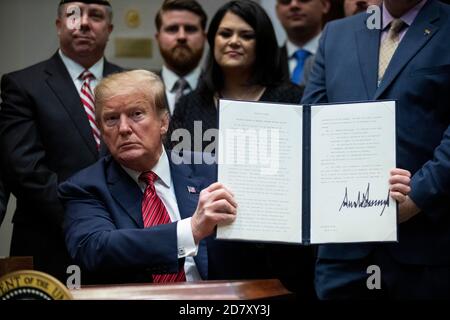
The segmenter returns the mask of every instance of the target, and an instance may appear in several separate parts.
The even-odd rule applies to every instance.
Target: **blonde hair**
[[[134,70],[111,74],[102,80],[96,87],[94,91],[95,99],[95,114],[97,123],[101,124],[102,121],[101,116],[104,102],[109,99],[121,94],[142,93],[150,104],[154,106],[156,112],[161,116],[168,112],[168,108],[165,93],[164,85],[161,79],[156,74],[146,70]]]

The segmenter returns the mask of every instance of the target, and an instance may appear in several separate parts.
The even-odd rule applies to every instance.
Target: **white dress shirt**
[[[318,50],[321,33],[318,34],[318,35],[306,43],[303,47],[299,47],[294,44],[288,40],[287,39],[286,44],[287,54],[288,58],[290,75],[292,76],[294,70],[297,64],[297,61],[295,57],[295,52],[300,49],[301,49],[305,50],[309,52],[313,55],[315,55],[317,51]]]
[[[165,66],[162,66],[161,77],[164,83],[165,87],[165,91],[168,102],[171,116],[173,114],[175,107],[175,93],[174,88],[175,84],[180,77],[172,71]],[[188,82],[190,88],[184,90],[183,94],[187,94],[191,91],[196,89],[201,72],[201,67],[200,65],[192,71],[183,78]]]
[[[82,79],[79,79],[79,77],[85,70],[85,68],[68,57],[59,49],[59,54],[70,75],[71,78],[79,94],[81,93],[81,89],[83,81]],[[104,61],[103,57],[88,69],[94,76],[95,78],[90,81],[90,85],[92,92],[94,89],[103,77]]]
[[[178,258],[185,258],[184,268],[187,281],[195,281],[202,280],[200,276],[193,257],[197,254],[198,248],[195,244],[191,227],[191,218],[181,219],[172,181],[168,157],[163,147],[163,151],[158,162],[151,170],[159,177],[154,183],[156,192],[165,206],[172,222],[177,221],[177,232]],[[123,168],[139,186],[143,193],[144,191],[147,185],[138,179],[141,173],[122,166]]]

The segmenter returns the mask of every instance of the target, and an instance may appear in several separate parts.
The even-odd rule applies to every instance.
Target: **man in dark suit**
[[[323,33],[315,64],[302,103],[317,103],[391,99],[396,99],[398,103],[397,122],[397,166],[406,169],[412,173],[409,196],[399,207],[399,243],[384,245],[369,244],[333,245],[319,246],[316,268],[316,288],[320,298],[335,298],[383,296],[402,298],[419,298],[450,297],[450,149],[450,48],[450,7],[436,0],[384,0],[382,8],[382,23],[380,29],[368,29],[366,22],[368,18],[366,13],[329,23]],[[367,268],[371,265],[379,265],[381,272],[381,290],[368,290],[366,283],[368,279]],[[390,50],[386,50],[386,44],[390,44]]]
[[[1,82],[0,141],[1,159],[4,182],[17,199],[17,208],[13,220],[14,224],[10,255],[15,256],[33,256],[35,269],[52,274],[65,283],[67,266],[71,264],[65,248],[62,233],[63,207],[57,197],[57,185],[79,170],[95,162],[99,156],[99,142],[91,110],[86,109],[90,104],[92,89],[103,76],[121,70],[118,66],[108,63],[103,56],[105,47],[112,29],[112,9],[107,1],[94,0],[74,1],[64,0],[60,2],[56,24],[60,48],[50,59],[19,71],[4,75]],[[86,70],[91,74],[84,78],[80,77]]]
[[[318,45],[319,40],[324,21],[325,15],[329,12],[330,6],[329,0],[277,0],[276,7],[277,16],[286,33],[287,39],[285,44],[280,50],[280,64],[283,69],[284,78],[303,87],[306,84]]]
[[[163,81],[166,87],[166,93],[170,114],[173,114],[176,103],[180,97],[196,89],[201,73],[201,61],[204,51],[206,39],[206,32],[207,16],[201,5],[195,0],[165,0],[155,17],[155,26],[157,31],[155,35],[164,64],[159,74]]]
[[[96,89],[96,112],[103,138],[111,154],[67,180],[58,189],[66,210],[64,227],[67,247],[71,256],[82,268],[82,274],[91,274],[90,282],[152,282],[170,282],[245,276],[245,257],[239,255],[238,250],[231,250],[228,243],[229,260],[221,258],[227,251],[209,237],[217,224],[227,224],[235,220],[236,206],[232,193],[219,183],[213,183],[216,175],[214,166],[192,163],[190,157],[181,158],[177,155],[164,151],[162,140],[167,131],[169,120],[163,84],[159,77],[149,71],[135,70],[106,77]],[[184,273],[184,278],[165,281],[154,277],[164,274],[175,274]],[[258,277],[258,270],[252,269],[248,276]],[[147,175],[153,175],[151,182],[144,179]],[[159,200],[151,203],[147,202],[148,197]],[[253,255],[253,251],[246,251],[247,258]],[[165,222],[161,222],[161,215],[167,215]],[[151,211],[151,218],[145,213]]]

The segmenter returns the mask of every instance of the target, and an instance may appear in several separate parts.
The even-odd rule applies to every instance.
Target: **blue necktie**
[[[294,56],[297,61],[297,64],[294,70],[292,75],[291,80],[293,83],[300,84],[301,81],[303,77],[303,72],[304,64],[306,60],[310,55],[311,53],[305,50],[301,49],[300,49],[295,52]]]

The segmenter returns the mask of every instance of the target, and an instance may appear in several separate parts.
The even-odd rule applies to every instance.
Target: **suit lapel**
[[[144,228],[141,211],[142,193],[139,187],[125,171],[110,157],[110,164],[107,168],[108,187],[112,196],[122,207],[136,224],[140,228]]]
[[[46,71],[49,75],[47,82],[50,87],[58,98],[61,104],[65,109],[74,123],[77,129],[89,148],[96,158],[98,157],[98,153],[91,129],[81,102],[80,97],[74,84],[67,70],[58,53],[56,53],[49,61],[46,68]]]
[[[104,58],[104,62],[103,77],[109,76],[108,75],[122,71],[124,70],[122,69],[117,66],[110,63],[105,59]]]
[[[172,180],[174,184],[174,188],[177,201],[180,213],[181,219],[184,219],[192,216],[196,209],[199,197],[199,193],[203,187],[202,179],[194,177],[191,169],[189,165],[182,165],[184,164],[177,165],[173,164],[170,160]]]
[[[379,42],[381,31],[376,29],[369,30],[366,25],[366,20],[361,29],[356,30],[356,36],[357,50],[360,64],[359,69],[361,70],[364,83],[366,89],[367,99],[370,99],[374,94],[377,88],[378,57],[379,47]]]
[[[288,54],[287,51],[287,46],[285,43],[280,49],[280,62],[282,70],[282,73],[283,75],[286,80],[290,80],[289,60]]]
[[[409,62],[425,45],[437,32],[439,28],[438,24],[434,24],[439,18],[439,6],[433,1],[428,1],[419,13],[413,23],[409,28],[399,45],[386,71],[380,86],[375,93],[374,99],[378,99],[394,80]]]

